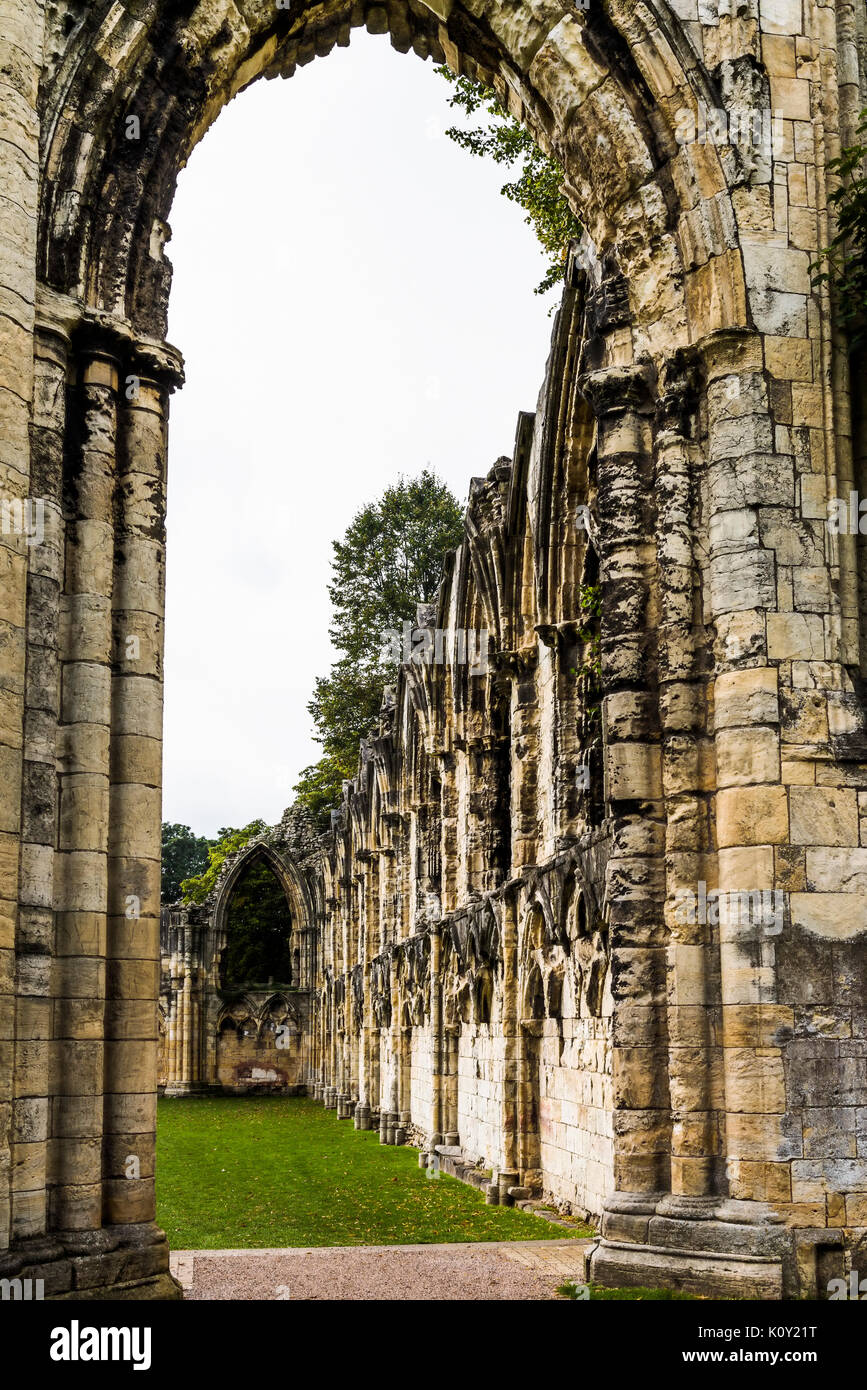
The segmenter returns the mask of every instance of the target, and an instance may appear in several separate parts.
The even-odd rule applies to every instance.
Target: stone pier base
[[[710,1198],[692,1199],[668,1196],[658,1199],[623,1193],[612,1199],[603,1214],[602,1237],[590,1260],[590,1281],[609,1287],[664,1287],[706,1297],[765,1300],[782,1299],[826,1299],[830,1279],[844,1277],[863,1260],[864,1233],[830,1228],[791,1228],[763,1204]]]
[[[21,1242],[0,1255],[0,1278],[11,1280],[32,1280],[35,1289],[40,1287],[44,1300],[180,1300],[183,1290],[169,1271],[169,1247],[164,1233],[154,1224],[126,1225],[89,1231],[58,1233]]]

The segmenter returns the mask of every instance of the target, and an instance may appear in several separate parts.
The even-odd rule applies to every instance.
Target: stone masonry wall
[[[221,1002],[213,984],[230,877],[201,918],[172,919],[162,961],[171,963],[160,1017],[159,847],[168,398],[183,382],[182,358],[165,340],[171,267],[165,251],[176,176],[225,104],[258,77],[285,77],[366,29],[489,85],[563,167],[566,194],[586,231],[572,255],[537,410],[520,415],[513,453],[471,484],[464,539],[418,612],[419,658],[402,668],[324,841],[297,835],[290,818],[262,839],[291,901],[303,961],[296,993],[269,1001],[299,1033],[304,1082],[326,1103],[392,1142],[423,1128],[430,1149],[480,1144],[501,1175],[591,1209],[601,1222],[593,1278],[772,1296],[814,1294],[838,1267],[867,1271],[867,834],[867,586],[857,508],[866,484],[862,357],[840,327],[833,288],[811,282],[810,264],[834,232],[832,163],[867,103],[864,0],[592,0],[585,10],[566,1],[334,0],[282,10],[268,0],[119,0],[116,5],[0,0],[0,484],[6,519],[0,544],[0,1274],[46,1277],[46,1291],[172,1295],[164,1236],[154,1224],[155,1096],[161,1036],[167,1089],[215,1083]],[[468,661],[457,634],[488,634],[485,668]],[[413,1115],[413,1052],[431,1090]]]

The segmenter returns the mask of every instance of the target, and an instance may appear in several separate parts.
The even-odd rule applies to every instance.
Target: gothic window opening
[[[297,972],[293,969],[292,918],[283,887],[265,858],[253,859],[240,876],[232,891],[226,914],[226,945],[220,961],[220,984],[223,989],[252,984],[292,986]]]

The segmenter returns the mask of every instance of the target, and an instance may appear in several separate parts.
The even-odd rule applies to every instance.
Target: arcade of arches
[[[165,1239],[154,1223],[154,1131],[161,1013],[166,1087],[248,1084],[256,1067],[370,1125],[454,1149],[591,1213],[600,1223],[592,1277],[772,1297],[817,1294],[830,1271],[867,1270],[867,797],[865,582],[858,535],[827,527],[828,503],[862,487],[867,448],[846,345],[833,329],[828,287],[812,287],[809,265],[830,237],[828,163],[853,134],[865,95],[865,0],[523,0],[297,0],[288,10],[268,0],[0,0],[0,465],[7,513],[44,518],[44,536],[5,526],[0,541],[0,1273],[43,1277],[48,1296],[172,1296]],[[171,268],[163,252],[176,174],[226,101],[259,76],[278,77],[346,42],[357,25],[496,87],[544,148],[556,153],[587,240],[573,252],[537,412],[519,418],[514,453],[472,484],[464,539],[418,617],[422,658],[403,668],[323,840],[290,816],[253,851],[281,884],[291,925],[289,966],[233,996],[220,976],[238,860],[202,912],[168,917],[160,1010],[159,892],[164,495],[169,394],[182,383],[181,355],[164,340]]]

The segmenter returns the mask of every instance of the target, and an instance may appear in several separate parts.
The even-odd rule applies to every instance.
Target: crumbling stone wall
[[[46,1278],[46,1292],[171,1292],[165,1243],[154,1223],[153,1142],[159,1027],[159,825],[166,424],[182,361],[164,337],[171,268],[164,251],[176,174],[226,102],[259,76],[278,77],[348,41],[354,25],[490,83],[560,163],[588,239],[572,266],[539,409],[520,421],[514,454],[472,487],[466,535],[420,628],[490,634],[489,671],[474,677],[456,654],[403,672],[345,798],[330,844],[293,859],[308,937],[308,1077],[326,1101],[391,1138],[411,1132],[413,1033],[430,1030],[431,1141],[458,1138],[470,1050],[487,1088],[489,1162],[603,1213],[594,1277],[761,1293],[812,1292],[835,1260],[864,1269],[867,870],[864,678],[866,591],[858,526],[829,527],[829,508],[864,489],[862,394],[826,288],[812,288],[809,264],[831,235],[829,162],[852,136],[864,98],[864,0],[751,0],[734,7],[680,0],[547,0],[526,4],[340,0],[279,10],[270,0],[0,1],[0,470],[9,523],[0,536],[0,1273]],[[598,697],[585,597],[600,582]],[[180,1058],[196,1036],[187,1002]]]

